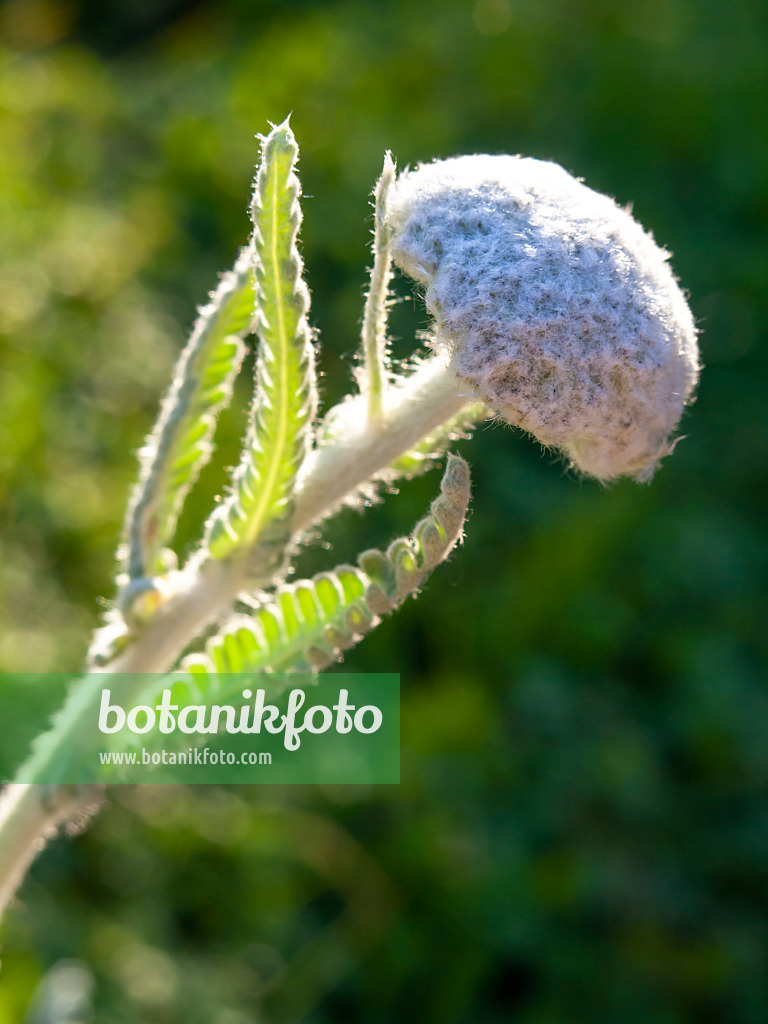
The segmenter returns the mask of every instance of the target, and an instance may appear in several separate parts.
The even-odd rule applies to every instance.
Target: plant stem
[[[390,403],[383,430],[367,421],[359,397],[349,403],[345,410],[346,429],[338,440],[311,453],[298,490],[292,521],[292,531],[295,538],[333,512],[352,494],[368,481],[386,477],[387,468],[404,453],[411,450],[473,401],[473,396],[459,391],[459,383],[439,356],[426,361],[410,376],[390,390]]]
[[[238,559],[214,561],[192,560],[179,577],[179,588],[157,612],[134,641],[104,669],[95,670],[79,682],[60,715],[46,744],[34,753],[24,767],[24,783],[9,784],[0,800],[0,915],[47,837],[88,802],[71,787],[30,784],[30,777],[46,777],[46,769],[66,744],[72,743],[78,727],[100,698],[100,675],[166,672],[173,667],[185,647],[207,624],[227,614],[246,583],[246,569]],[[390,392],[392,400],[385,431],[367,421],[365,396],[360,396],[344,407],[349,426],[340,438],[310,454],[300,480],[290,527],[294,542],[369,481],[386,476],[388,466],[468,405],[472,396],[459,394],[456,380],[439,357],[432,357]],[[120,690],[114,685],[115,700],[120,700]]]
[[[86,800],[81,787],[58,786],[54,787],[24,784],[9,784],[0,795],[0,916],[21,882],[33,860],[61,824],[72,820],[83,812],[84,807],[97,802],[95,795],[100,786],[87,787],[91,792]]]

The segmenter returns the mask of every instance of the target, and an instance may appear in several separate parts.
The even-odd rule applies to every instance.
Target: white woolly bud
[[[436,322],[435,345],[451,354],[451,366],[462,381],[509,422],[532,432],[543,444],[561,449],[578,469],[603,481],[624,474],[648,480],[660,458],[672,449],[668,438],[692,393],[698,374],[696,331],[689,307],[666,261],[668,256],[630,215],[609,198],[592,191],[556,164],[523,157],[474,155],[430,163],[400,176],[390,191],[387,214],[395,263],[426,288],[425,301]]]

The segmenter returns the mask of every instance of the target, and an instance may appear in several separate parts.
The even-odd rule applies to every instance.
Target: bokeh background
[[[79,961],[92,973],[96,1020],[105,1024],[286,1024],[290,1022],[620,1024],[763,1023],[768,1017],[768,696],[766,684],[768,201],[768,8],[758,0],[109,0],[8,0],[0,5],[0,603],[0,667],[10,671],[76,670],[112,585],[114,548],[139,448],[195,310],[248,235],[246,209],[259,132],[293,112],[305,195],[303,243],[329,403],[348,387],[359,325],[371,226],[369,193],[388,147],[402,164],[471,151],[509,152],[553,159],[626,204],[669,250],[699,323],[705,370],[681,443],[650,486],[581,483],[519,433],[492,425],[461,445],[474,475],[474,505],[465,545],[415,600],[347,657],[348,669],[400,671],[403,685],[403,782],[386,788],[115,789],[108,809],[83,836],[53,844],[37,864],[3,930],[0,1024],[42,1020],[40,981],[55,964],[74,992],[88,989]],[[308,573],[409,529],[439,485],[434,472],[364,515],[347,512],[301,558]],[[406,357],[425,318],[403,281],[392,325],[398,357]],[[181,525],[180,546],[187,551],[225,473],[207,470]],[[248,387],[245,379],[237,404],[221,421],[223,463],[233,463]]]

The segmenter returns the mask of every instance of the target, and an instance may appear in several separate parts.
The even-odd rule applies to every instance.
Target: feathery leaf
[[[294,171],[299,151],[287,122],[273,129],[263,141],[262,160],[256,179],[253,202],[257,321],[256,328],[260,341],[257,369],[257,386],[243,458],[235,474],[232,493],[210,519],[205,537],[209,555],[218,560],[244,549],[250,552],[252,566],[262,569],[277,562],[289,535],[289,521],[297,473],[309,448],[316,403],[312,338],[307,319],[309,295],[302,278],[302,262],[296,244],[301,221],[299,181]]]
[[[129,575],[133,579],[159,573],[162,548],[172,540],[178,516],[186,496],[212,452],[211,442],[218,412],[230,397],[233,383],[245,351],[241,338],[250,332],[253,316],[253,282],[252,253],[246,249],[241,254],[232,271],[223,276],[208,305],[201,309],[188,343],[179,359],[171,388],[163,402],[158,422],[140,455],[141,467],[140,479],[129,507],[126,530],[126,556]]]

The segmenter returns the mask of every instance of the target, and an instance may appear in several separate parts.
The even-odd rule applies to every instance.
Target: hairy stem
[[[0,916],[21,882],[33,860],[61,825],[75,821],[85,815],[87,806],[95,807],[98,802],[100,787],[45,786],[25,784],[8,784],[0,796]]]
[[[470,404],[472,396],[461,392],[457,380],[439,357],[432,357],[390,391],[390,405],[384,430],[368,422],[360,409],[360,415],[354,415],[364,399],[359,398],[349,403],[345,412],[346,429],[334,443],[318,449],[309,456],[306,471],[300,483],[292,519],[294,537],[323,520],[368,481],[385,478],[387,468],[403,454],[414,448],[424,439]]]
[[[364,395],[348,404],[349,427],[337,441],[320,448],[310,456],[299,484],[290,526],[295,543],[310,528],[333,512],[345,499],[372,480],[386,476],[387,467],[469,404],[470,396],[460,394],[455,379],[439,358],[431,358],[392,391],[386,431],[367,423]],[[94,671],[77,685],[47,740],[25,766],[33,775],[72,739],[73,724],[100,699],[99,677],[105,672],[120,674],[164,672],[172,668],[189,642],[209,623],[228,614],[237,595],[246,583],[247,572],[241,560],[192,561],[180,576],[179,589],[156,613],[132,643],[104,669]],[[91,801],[93,796],[69,788],[15,783],[7,787],[0,802],[0,913],[13,894],[46,837]]]

